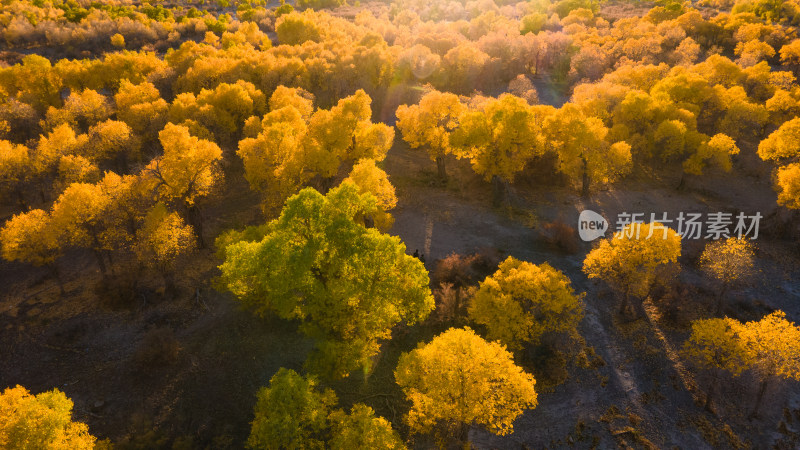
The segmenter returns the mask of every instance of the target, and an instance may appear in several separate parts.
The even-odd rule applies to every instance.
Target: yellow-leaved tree
[[[725,304],[725,296],[730,288],[747,281],[754,273],[754,258],[755,246],[749,240],[732,237],[728,239],[709,242],[700,257],[700,268],[708,275],[720,283],[721,287],[717,292],[717,300],[716,314],[722,314]]]
[[[151,209],[145,217],[143,226],[137,232],[136,245],[134,249],[140,262],[156,269],[163,276],[166,292],[175,293],[175,265],[182,259],[186,258],[195,249],[196,241],[192,227],[184,223],[183,219],[177,213],[168,211],[164,205],[160,203]]]
[[[96,438],[90,434],[86,424],[72,421],[73,402],[63,393],[57,389],[33,395],[23,387],[18,385],[13,388],[6,388],[0,395],[0,448],[31,450],[47,449],[52,450],[90,450],[95,448]]]
[[[800,327],[787,320],[783,311],[778,310],[757,321],[746,322],[738,332],[744,346],[761,381],[755,404],[750,416],[754,417],[758,414],[761,404],[770,382],[779,379],[785,379],[800,380]]]
[[[391,184],[385,171],[378,167],[373,159],[361,159],[353,168],[349,176],[345,180],[353,183],[361,194],[368,193],[372,194],[377,200],[378,211],[373,212],[370,216],[365,217],[365,224],[372,224],[378,229],[382,231],[386,231],[390,229],[395,220],[389,212],[397,205],[397,198],[394,186]]]
[[[623,141],[611,144],[606,140],[609,132],[601,120],[595,117],[586,117],[577,106],[568,103],[547,118],[544,127],[547,134],[548,145],[557,152],[559,159],[559,170],[574,181],[581,180],[581,192],[584,197],[589,195],[590,185],[593,180],[603,183],[611,183],[628,174],[632,167],[631,146]]]
[[[466,443],[468,429],[474,425],[483,427],[497,435],[507,435],[513,431],[513,423],[525,410],[534,408],[537,404],[534,378],[515,365],[511,354],[499,343],[486,341],[468,328],[461,329],[451,328],[426,344],[421,343],[417,349],[401,355],[395,373],[395,379],[412,405],[405,419],[413,433],[427,433],[436,430],[441,438],[446,438],[442,433],[455,438],[462,444]]]
[[[689,360],[698,367],[711,372],[711,379],[706,393],[705,408],[712,411],[712,402],[720,376],[720,371],[724,371],[738,377],[750,365],[750,357],[738,333],[743,325],[738,320],[727,318],[698,319],[692,322],[692,332],[688,340],[684,343],[683,351]]]
[[[213,193],[214,188],[221,182],[222,174],[219,165],[222,158],[222,150],[213,142],[192,136],[188,128],[168,123],[158,136],[164,149],[164,154],[150,162],[144,172],[163,201],[176,201],[186,214],[187,221],[194,227],[200,246],[204,247],[202,214],[198,204],[200,199]]]
[[[142,140],[149,141],[156,139],[158,131],[164,127],[169,106],[165,100],[161,98],[160,93],[153,84],[146,82],[139,84],[133,84],[127,80],[123,80],[117,93],[114,97],[117,109],[117,118],[127,124]]]
[[[29,263],[38,266],[45,266],[49,268],[58,281],[62,295],[64,291],[64,287],[58,270],[57,259],[63,253],[63,247],[55,230],[51,225],[51,217],[45,210],[35,209],[24,213],[17,214],[7,221],[0,230],[0,242],[3,258],[8,261],[19,261]]]
[[[453,152],[450,142],[450,135],[458,127],[458,120],[465,109],[455,94],[439,92],[434,90],[427,93],[422,97],[417,105],[402,105],[398,107],[396,114],[398,119],[396,125],[403,135],[403,139],[413,148],[426,147],[430,158],[436,162],[439,177],[443,180],[447,177],[445,162],[445,157]]]
[[[251,188],[261,193],[266,209],[280,206],[288,197],[296,192],[311,176],[306,170],[307,160],[305,142],[308,129],[306,122],[309,109],[313,109],[310,102],[295,92],[291,94],[279,89],[275,91],[270,100],[271,111],[259,120],[249,120],[244,132],[253,134],[240,141],[237,153],[243,160],[246,178]]]
[[[76,248],[87,248],[92,250],[103,276],[107,275],[108,267],[105,260],[110,250],[105,244],[103,236],[107,223],[105,221],[107,211],[115,207],[111,197],[102,184],[78,183],[73,183],[60,195],[53,205],[51,212],[52,220],[52,232],[58,233],[65,246]]]
[[[30,159],[30,151],[26,146],[12,143],[5,140],[0,140],[0,199],[7,200],[10,195],[14,197],[20,209],[26,210],[28,202],[26,201],[24,193],[24,185],[27,179],[31,176]]]
[[[278,207],[305,184],[314,180],[322,192],[328,191],[344,162],[354,162],[362,159],[383,160],[394,139],[394,129],[384,124],[371,122],[371,98],[362,90],[357,91],[354,95],[340,99],[336,105],[328,110],[322,109],[314,110],[312,96],[301,89],[288,88],[280,86],[269,99],[270,111],[260,120],[256,117],[248,118],[244,128],[245,139],[240,140],[237,153],[244,161],[245,175],[252,189],[262,192],[265,209]]]
[[[776,162],[779,166],[775,183],[775,188],[778,193],[778,204],[793,209],[800,209],[800,161],[800,118],[795,118],[783,124],[759,144],[758,154],[761,159]]]
[[[800,163],[793,163],[778,169],[776,177],[776,184],[779,190],[778,195],[778,203],[793,209],[800,209]]]
[[[684,173],[688,173],[694,175],[702,175],[706,168],[712,165],[717,167],[726,172],[730,172],[732,165],[731,156],[739,154],[740,150],[733,139],[725,134],[719,133],[702,143],[683,163],[683,167]]]
[[[451,134],[451,145],[455,154],[460,158],[468,158],[474,170],[486,180],[492,180],[496,204],[504,200],[508,186],[531,158],[542,155],[545,151],[543,128],[545,120],[555,109],[549,106],[529,105],[524,99],[508,94],[504,94],[498,98],[488,100],[475,109],[465,112],[460,118],[458,128]]]
[[[602,240],[585,258],[582,271],[590,278],[598,278],[604,281],[622,297],[620,312],[624,314],[633,306],[636,315],[640,315],[641,303],[647,295],[660,270],[671,264],[675,264],[681,253],[681,237],[673,230],[656,221],[650,224],[638,223],[630,223],[610,238]],[[636,305],[631,305],[631,297],[639,300]]]
[[[583,316],[583,295],[576,295],[568,278],[562,273],[546,263],[538,265],[508,257],[499,267],[497,271],[482,282],[471,302],[469,309],[470,319],[486,327],[488,339],[500,341],[512,350],[520,350],[524,344],[538,344],[544,335],[562,333],[577,334],[577,327]]]

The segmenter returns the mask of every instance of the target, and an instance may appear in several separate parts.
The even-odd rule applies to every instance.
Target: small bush
[[[171,329],[167,327],[152,329],[145,336],[134,354],[134,364],[141,370],[170,365],[176,362],[180,351],[179,343]]]
[[[439,323],[458,325],[467,323],[467,313],[466,308],[470,297],[474,294],[473,289],[469,289],[464,287],[456,287],[451,283],[441,283],[438,288],[433,291],[436,306],[433,317]]]
[[[543,226],[543,234],[544,238],[551,246],[567,253],[576,253],[578,250],[578,238],[575,228],[566,224],[560,220],[548,223]]]
[[[498,253],[492,250],[485,249],[471,255],[461,255],[453,253],[445,258],[436,261],[434,270],[432,276],[433,286],[439,286],[449,283],[455,289],[476,285],[497,270],[500,260]]]

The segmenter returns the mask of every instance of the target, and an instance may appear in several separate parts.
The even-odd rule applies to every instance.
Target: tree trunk
[[[588,171],[588,164],[585,158],[583,158],[583,162],[584,168],[582,178],[582,198],[589,198],[590,178]]]
[[[763,398],[768,386],[769,379],[770,377],[766,376],[762,381],[758,391],[755,404],[753,409],[749,417],[750,419],[757,418],[758,414]]]
[[[21,189],[17,188],[15,191],[19,207],[20,207],[23,212],[25,212],[29,211],[29,208],[26,201],[25,200],[24,195]]]
[[[624,291],[623,296],[619,313],[622,316],[627,316],[627,310],[628,312],[630,302],[628,289]]]
[[[686,181],[686,172],[681,170],[681,174],[680,178],[679,183],[676,188],[676,190],[681,191],[685,189]]]
[[[716,315],[719,316],[723,314],[725,305],[725,298],[728,288],[727,284],[723,284],[723,286],[719,292],[717,298]]]
[[[375,221],[372,215],[368,214],[363,217],[363,219],[365,228],[369,229],[375,227]]]
[[[194,205],[188,206],[187,211],[189,216],[190,222],[195,229],[195,233],[197,238],[198,247],[202,249],[206,248],[206,244],[204,239],[202,211],[200,209],[196,204],[192,204]]]
[[[447,180],[447,176],[444,156],[437,156],[435,159],[437,166],[437,172],[438,176],[442,181],[446,181]]]
[[[707,392],[705,402],[704,409],[709,412],[714,413],[712,405],[712,402],[716,387],[718,376],[717,368],[712,371],[712,378]]]
[[[92,249],[93,254],[95,255],[96,261],[97,262],[103,276],[104,279],[107,273],[107,268],[103,257],[102,252],[96,249]]]
[[[495,174],[492,178],[493,198],[493,205],[496,207],[502,206],[508,202],[508,197],[509,183]]]
[[[162,266],[161,270],[163,280],[165,285],[165,297],[174,297],[177,293],[177,288],[175,282],[174,271],[169,268],[163,268]]]
[[[324,195],[328,193],[333,186],[335,180],[335,176],[331,176],[329,177],[321,177],[320,180],[320,193]]]
[[[59,291],[61,296],[65,296],[65,291],[64,284],[58,265],[59,264],[55,261],[47,265],[49,269],[56,280],[59,287]]]
[[[458,436],[459,446],[464,449],[468,449],[470,448],[468,435],[469,431],[469,426],[464,423],[459,424]]]

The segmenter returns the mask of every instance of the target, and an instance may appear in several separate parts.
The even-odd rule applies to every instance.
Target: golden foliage
[[[405,419],[413,433],[427,433],[437,424],[461,426],[474,424],[483,426],[496,435],[507,435],[513,431],[513,421],[526,410],[537,406],[537,395],[534,389],[535,379],[514,364],[511,354],[499,343],[485,341],[468,328],[462,329],[452,328],[433,339],[430,343],[422,344],[411,352],[402,354],[395,372],[395,378],[412,405]]]

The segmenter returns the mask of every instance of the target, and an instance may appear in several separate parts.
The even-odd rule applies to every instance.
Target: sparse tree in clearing
[[[434,307],[427,271],[419,260],[405,253],[405,245],[396,237],[383,234],[376,229],[367,229],[360,218],[377,210],[376,198],[370,194],[359,194],[353,183],[345,182],[324,196],[308,187],[288,200],[279,218],[269,223],[266,236],[260,241],[231,243],[225,249],[225,263],[220,266],[223,282],[243,303],[262,315],[272,312],[285,319],[301,319],[301,331],[317,340],[317,347],[306,364],[312,372],[328,378],[344,377],[357,368],[369,369],[370,359],[380,349],[379,341],[389,337],[392,327],[402,321],[414,323],[424,319]]]
[[[700,319],[692,322],[692,333],[688,340],[684,343],[683,352],[697,367],[711,371],[712,378],[706,393],[705,408],[711,412],[713,399],[719,380],[721,370],[738,377],[750,364],[750,358],[738,333],[743,325],[735,319],[726,318]]]
[[[598,278],[604,281],[622,297],[620,313],[625,314],[632,307],[631,298],[638,299],[635,315],[640,315],[641,303],[647,295],[660,270],[676,262],[681,253],[681,237],[673,230],[657,222],[649,224],[639,223],[628,224],[623,230],[616,233],[610,238],[602,240],[585,258],[582,271],[590,278]]]
[[[96,438],[90,434],[86,424],[72,421],[73,402],[63,393],[57,389],[32,396],[24,387],[18,385],[13,388],[6,388],[0,395],[0,447],[24,450],[52,449],[65,450],[90,450],[95,448]]]
[[[717,293],[717,299],[716,314],[722,314],[725,305],[726,295],[730,288],[747,281],[754,273],[754,256],[755,246],[748,240],[733,237],[725,240],[713,241],[707,244],[700,258],[700,265],[702,270],[721,284],[721,288]]]
[[[222,151],[215,143],[191,136],[188,128],[170,123],[158,134],[165,152],[162,156],[155,159],[146,167],[146,175],[164,201],[178,201],[186,213],[187,220],[194,228],[201,248],[205,247],[202,216],[198,203],[200,199],[211,194],[223,177],[219,166],[222,156]]]
[[[125,46],[125,40],[123,35],[119,33],[115,33],[117,34],[112,35],[110,39],[111,44],[115,47],[118,48],[124,48]]]
[[[396,380],[411,403],[411,407],[405,419],[413,433],[427,433],[442,427],[461,444],[466,444],[468,429],[474,425],[483,426],[495,435],[506,435],[513,432],[513,421],[527,409],[535,408],[537,401],[534,378],[515,365],[511,354],[498,342],[487,342],[468,328],[461,329],[451,328],[426,344],[422,343],[413,351],[402,354],[395,371]]]
[[[396,125],[403,135],[403,139],[413,148],[426,147],[430,157],[437,165],[438,176],[444,181],[447,177],[445,162],[445,157],[453,152],[450,142],[450,135],[458,127],[458,119],[465,109],[455,94],[439,92],[434,90],[425,94],[421,99],[418,105],[401,105],[396,112],[398,120]]]
[[[470,319],[486,327],[489,339],[502,341],[510,350],[520,350],[525,343],[538,344],[544,335],[559,333],[577,334],[577,327],[583,316],[582,295],[576,295],[569,280],[564,274],[547,264],[536,265],[509,257],[499,266],[497,271],[483,281],[472,299],[469,309]]]
[[[800,380],[800,327],[786,320],[784,311],[778,310],[764,317],[760,320],[747,322],[740,328],[739,335],[761,381],[754,406],[750,416],[754,417],[758,414],[762,401],[770,382],[779,379],[785,379]]]

